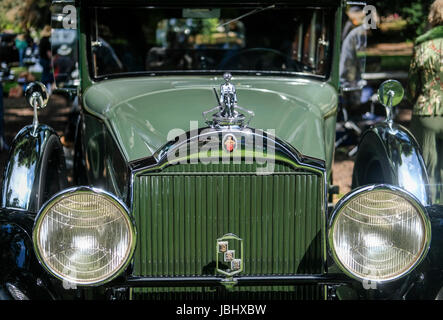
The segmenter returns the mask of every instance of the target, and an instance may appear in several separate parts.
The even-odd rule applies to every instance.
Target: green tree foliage
[[[12,30],[16,32],[22,32],[32,27],[41,28],[46,24],[50,24],[50,10],[51,0],[0,0],[0,32],[5,29]]]
[[[14,30],[15,31],[19,31],[18,24],[20,20],[20,10],[23,1],[17,0],[4,0],[0,2],[0,31],[6,29]]]
[[[408,23],[406,28],[402,32],[402,36],[408,39],[412,40],[426,31],[428,27],[427,17],[429,12],[429,8],[433,1],[434,0],[388,0],[390,1],[382,0],[367,1],[366,3],[374,5],[377,9],[380,15],[385,16],[391,14],[397,13],[405,19],[406,19]]]
[[[412,2],[410,6],[404,7],[402,11],[404,16],[408,19],[408,25],[407,32],[412,34],[415,32],[416,37],[417,36],[424,33],[428,26],[428,19],[427,19],[429,12],[429,8],[432,2],[432,1],[421,0]]]

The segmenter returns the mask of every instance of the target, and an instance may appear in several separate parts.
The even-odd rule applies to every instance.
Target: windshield
[[[228,8],[90,8],[90,42],[91,72],[94,79],[111,75],[141,72],[153,74],[179,72],[218,72],[223,71],[265,73],[301,73],[319,76],[326,76],[330,65],[330,41],[333,15],[330,9],[311,9],[270,6],[258,7]]]

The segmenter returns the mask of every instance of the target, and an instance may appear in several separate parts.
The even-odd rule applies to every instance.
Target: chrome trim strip
[[[280,285],[284,286],[306,284],[314,284],[318,285],[331,284],[340,284],[351,283],[355,280],[352,280],[342,274],[314,274],[310,275],[300,274],[299,275],[263,276],[236,276],[231,279],[236,282],[236,286],[251,286],[253,285],[266,286]],[[222,286],[223,281],[226,281],[226,278],[215,276],[207,276],[185,277],[177,276],[179,277],[129,277],[125,282],[119,283],[111,283],[113,287],[169,287],[195,286],[199,287],[204,286]]]
[[[196,134],[191,137],[189,132],[185,133],[185,135],[178,137],[179,141],[182,141],[179,145],[172,141],[167,143],[162,147],[151,157],[133,161],[129,163],[132,172],[136,174],[142,173],[146,171],[150,171],[164,167],[167,161],[168,154],[185,145],[189,144],[192,140],[199,139],[213,135],[220,134],[237,133],[243,135],[250,133],[251,139],[256,137],[272,141],[275,147],[274,149],[285,155],[290,160],[295,161],[299,168],[305,168],[313,172],[320,173],[326,172],[325,163],[323,160],[317,159],[310,157],[304,156],[291,146],[277,138],[264,131],[247,127],[243,129],[238,127],[212,128],[207,127],[203,128],[200,128]]]

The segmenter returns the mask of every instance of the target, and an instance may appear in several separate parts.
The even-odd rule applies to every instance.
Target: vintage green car
[[[37,110],[45,106],[49,96],[44,86],[34,82],[25,94],[35,111],[34,123],[20,130],[14,141],[4,174],[0,214],[0,299],[251,299],[442,299],[443,277],[442,207],[430,203],[427,175],[419,147],[410,132],[388,119],[363,133],[355,165],[352,191],[333,206],[328,204],[332,188],[332,166],[339,92],[339,66],[342,17],[346,3],[341,0],[236,1],[120,0],[53,1],[53,32],[75,30],[77,42],[70,48],[78,52],[78,61],[63,61],[63,50],[54,55],[60,66],[78,66],[78,72],[65,72],[64,82],[57,82],[58,89],[77,99],[81,111],[75,126],[74,183],[68,187],[66,163],[60,139],[52,128],[38,122]],[[379,97],[388,111],[402,99],[402,88],[393,80],[380,87]]]

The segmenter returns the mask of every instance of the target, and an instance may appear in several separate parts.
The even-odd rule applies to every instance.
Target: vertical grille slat
[[[171,301],[184,300],[188,301],[193,300],[204,300],[204,301],[220,299],[229,301],[240,300],[252,300],[257,301],[262,300],[264,301],[275,300],[279,301],[284,300],[293,300],[302,298],[306,300],[314,300],[322,297],[324,293],[324,286],[303,285],[294,287],[293,286],[275,287],[239,287],[230,292],[222,291],[215,291],[210,288],[204,287],[182,287],[160,288],[133,288],[133,298],[143,300],[167,300]]]

